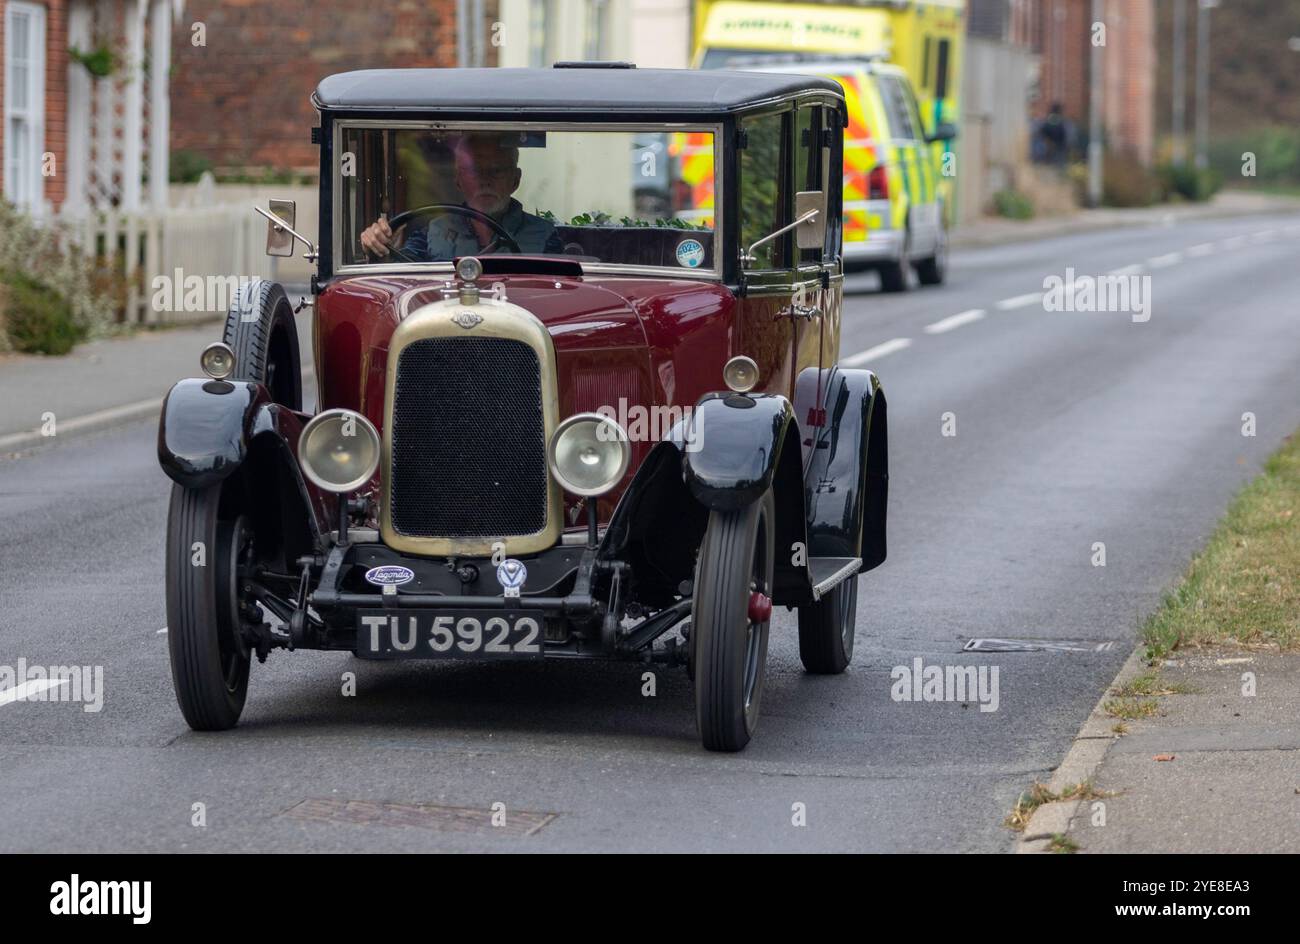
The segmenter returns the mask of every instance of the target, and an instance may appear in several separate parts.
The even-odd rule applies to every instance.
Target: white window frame
[[[44,207],[44,178],[42,174],[42,161],[45,149],[45,52],[47,21],[46,7],[34,3],[12,0],[5,5],[4,66],[4,192],[8,199],[29,212],[40,215]],[[14,21],[20,17],[28,18],[27,86],[29,99],[26,103],[15,102],[12,96],[13,84],[10,80],[10,70],[16,58],[12,45],[14,34]],[[27,125],[29,136],[27,154],[16,153],[12,127],[19,120]]]

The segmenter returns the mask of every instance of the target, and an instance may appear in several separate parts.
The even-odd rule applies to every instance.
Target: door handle
[[[820,309],[814,306],[806,306],[793,303],[789,306],[781,310],[780,315],[788,315],[797,320],[801,319],[809,321],[820,313]]]

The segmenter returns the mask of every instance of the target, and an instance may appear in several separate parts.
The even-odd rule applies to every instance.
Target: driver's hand
[[[390,229],[385,214],[381,214],[378,220],[361,233],[360,240],[363,247],[370,254],[377,257],[383,257],[389,254],[390,250],[400,247],[404,240],[405,226],[399,227],[395,232]]]

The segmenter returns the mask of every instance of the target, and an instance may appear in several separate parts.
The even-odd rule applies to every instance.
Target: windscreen
[[[711,270],[714,251],[714,133],[710,130],[607,130],[600,127],[551,129],[530,126],[451,129],[344,127],[338,161],[342,202],[336,213],[342,265],[447,262],[459,256],[498,253],[560,255],[588,263]]]

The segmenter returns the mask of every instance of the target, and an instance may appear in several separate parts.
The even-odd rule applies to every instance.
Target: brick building
[[[495,0],[387,0],[381,3],[336,0],[186,0],[185,15],[174,31],[171,142],[173,153],[190,152],[221,168],[268,168],[315,171],[317,154],[308,137],[316,117],[309,98],[321,77],[351,69],[409,67],[453,67],[468,55],[487,65],[495,64],[494,48],[489,40],[497,6]],[[478,30],[458,28],[467,19],[481,24]]]
[[[169,49],[173,0],[0,0],[0,93],[5,117],[0,125],[4,198],[38,217],[55,212],[71,217],[91,208],[137,209],[147,201],[162,206],[166,200]]]
[[[1066,117],[1082,130],[1088,128],[1093,27],[1092,0],[971,0],[970,34],[1026,46],[1039,56],[1038,85],[1031,104],[1032,118],[1044,118],[1053,103],[1060,102]],[[1105,34],[1102,99],[1104,128],[1109,149],[1131,155],[1146,165],[1152,161],[1155,141],[1156,45],[1155,0],[1102,0]]]
[[[0,88],[3,92],[4,119],[0,132],[4,166],[3,191],[6,200],[38,214],[63,203],[67,190],[63,175],[43,173],[50,166],[46,155],[52,155],[55,170],[66,162],[67,150],[67,89],[68,67],[67,4],[62,0],[44,3],[5,2],[0,24],[4,44],[0,45]]]

